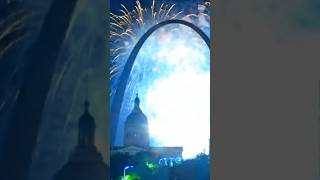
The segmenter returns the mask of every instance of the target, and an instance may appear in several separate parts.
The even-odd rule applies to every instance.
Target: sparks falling
[[[208,153],[210,133],[210,91],[210,50],[199,35],[190,28],[180,24],[169,24],[158,29],[150,35],[141,48],[134,63],[128,82],[120,114],[118,127],[115,145],[122,145],[124,123],[128,114],[130,113],[135,95],[138,91],[141,102],[141,107],[148,118],[149,125],[150,141],[150,146],[179,146],[183,147],[183,158],[192,158],[197,154],[204,151]],[[149,7],[144,8],[137,0],[136,5],[131,12],[123,4],[120,15],[111,14],[111,30],[110,35],[111,57],[111,64],[110,69],[111,81],[110,96],[111,102],[116,89],[118,78],[133,48],[143,34],[156,24],[167,20],[176,19],[183,20],[194,24],[210,37],[210,3],[208,2],[191,7],[187,10],[181,9],[177,6],[173,4],[156,4],[154,0]]]
[[[111,63],[110,66],[110,79],[114,78],[119,73],[132,49],[141,36],[151,27],[156,24],[163,21],[173,19],[179,19],[187,21],[192,23],[204,30],[207,31],[206,27],[209,27],[210,17],[210,8],[211,4],[210,1],[207,1],[202,4],[199,4],[195,13],[186,14],[182,11],[175,8],[176,4],[169,4],[163,3],[158,6],[155,2],[155,0],[153,0],[149,7],[143,7],[139,1],[137,0],[134,9],[130,12],[125,5],[121,4],[122,9],[120,10],[121,14],[117,15],[113,13],[110,13],[110,56]],[[172,31],[176,31],[173,28]]]

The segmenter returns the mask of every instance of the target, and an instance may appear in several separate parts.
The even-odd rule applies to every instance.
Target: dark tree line
[[[124,167],[129,166],[133,166],[133,168],[127,169],[126,174],[130,174],[135,175],[136,179],[146,180],[150,179],[157,180],[210,180],[210,159],[208,155],[202,153],[196,156],[195,158],[182,161],[181,164],[177,165],[173,167],[167,166],[160,166],[158,163],[158,159],[152,156],[152,154],[148,152],[141,152],[132,156],[126,153],[118,153],[111,156],[111,175],[111,179],[118,179],[122,177]],[[147,163],[152,165],[153,168],[148,167]]]

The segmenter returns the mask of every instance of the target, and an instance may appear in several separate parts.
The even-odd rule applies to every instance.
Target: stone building
[[[148,120],[146,116],[142,111],[140,107],[140,100],[137,94],[134,102],[134,106],[132,112],[128,116],[125,123],[124,134],[124,146],[117,146],[111,147],[111,155],[118,153],[127,153],[131,155],[134,155],[140,152],[149,152],[159,159],[164,158],[182,158],[183,147],[150,147],[150,141],[148,125]]]
[[[78,126],[79,130],[78,137],[78,143],[74,151],[70,155],[69,160],[57,173],[54,178],[54,180],[68,180],[72,179],[83,180],[106,180],[110,176],[109,167],[104,163],[101,154],[97,150],[96,146],[94,145],[95,133],[95,129],[96,127],[94,119],[89,112],[89,102],[85,101],[85,111],[81,117],[80,117]]]

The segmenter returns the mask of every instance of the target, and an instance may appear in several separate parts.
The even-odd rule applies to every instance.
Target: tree
[[[127,153],[116,153],[110,157],[110,164],[111,164],[110,168],[111,172],[110,177],[112,179],[116,179],[123,175],[123,171],[124,167],[129,165],[133,165],[132,162],[131,158],[133,158]]]
[[[209,180],[210,178],[210,160],[209,156],[203,153],[201,153],[198,155],[193,159],[189,159],[182,162],[181,165],[177,166],[174,170],[174,174],[176,178],[186,180],[195,180],[193,179],[202,180]]]
[[[148,152],[140,152],[132,156],[128,154],[119,153],[111,156],[111,178],[116,179],[123,176],[123,167],[131,165],[135,167],[128,169],[128,178],[135,179],[139,179],[165,180],[169,180],[173,179],[177,180],[181,179],[186,180],[210,180],[210,159],[208,155],[201,153],[194,158],[185,160],[179,165],[173,167],[167,166],[162,166],[158,165],[156,157],[152,153]]]

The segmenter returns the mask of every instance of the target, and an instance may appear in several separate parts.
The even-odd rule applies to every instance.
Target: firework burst
[[[157,5],[154,0],[149,7],[143,7],[139,1],[137,0],[135,6],[131,12],[125,5],[121,5],[122,7],[120,15],[117,15],[113,13],[110,14],[110,48],[111,61],[110,68],[110,77],[111,79],[115,77],[123,66],[126,60],[132,49],[141,36],[151,27],[156,24],[163,21],[173,19],[179,19],[187,21],[192,23],[196,25],[202,29],[209,28],[210,18],[209,18],[211,2],[207,1],[202,4],[200,4],[195,8],[194,8],[192,13],[186,13],[182,10],[178,10],[175,4],[168,4],[164,3]],[[176,29],[170,29],[173,31]]]
[[[12,2],[7,4],[1,12],[0,17],[0,60],[6,52],[15,45],[26,36],[27,32],[26,23],[29,19],[31,17],[31,13],[22,8],[21,4],[17,2]]]

